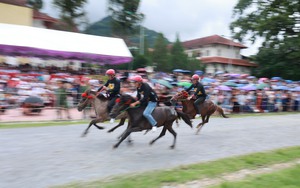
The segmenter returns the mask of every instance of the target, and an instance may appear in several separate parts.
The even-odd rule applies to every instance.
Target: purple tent
[[[69,32],[47,29],[25,26],[5,24],[0,23],[0,54],[11,56],[21,56],[47,58],[66,59],[74,60],[91,61],[101,64],[116,64],[129,63],[132,59],[132,55],[130,52],[123,39],[83,34],[79,33]]]

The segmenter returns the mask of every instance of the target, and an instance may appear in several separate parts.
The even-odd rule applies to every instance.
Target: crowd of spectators
[[[245,74],[229,74],[221,73],[214,75],[201,75],[201,82],[205,87],[209,99],[223,108],[226,113],[250,113],[299,111],[300,93],[300,81],[285,80],[279,77],[269,78],[257,78],[253,76]],[[39,97],[43,100],[45,107],[52,108],[59,108],[63,106],[67,109],[75,107],[80,99],[82,93],[85,89],[90,88],[96,90],[107,80],[94,79],[89,75],[75,75],[64,72],[52,74],[46,71],[37,73],[28,72],[24,73],[18,70],[12,70],[0,69],[0,108],[4,109],[17,108],[21,107],[24,100],[30,96],[35,96]],[[139,72],[134,71],[130,72],[118,72],[117,77],[122,80],[121,92],[126,93],[131,93],[135,91],[134,85],[130,81],[130,77],[140,73],[146,81],[151,84],[157,93],[163,105],[164,100],[190,85],[190,78],[191,74],[179,73],[168,74],[160,72],[156,73]],[[71,114],[67,116],[71,119]],[[61,92],[64,92],[63,97]]]

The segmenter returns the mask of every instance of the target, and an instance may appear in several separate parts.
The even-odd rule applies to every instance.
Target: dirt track
[[[112,146],[117,141],[117,137],[125,128],[121,128],[112,133],[107,133],[108,128],[102,131],[92,128],[89,134],[84,138],[79,137],[87,125],[78,125],[32,128],[12,129],[0,130],[0,187],[47,187],[67,183],[72,181],[91,180],[125,173],[138,172],[156,169],[169,168],[183,164],[187,164],[212,160],[232,156],[290,146],[300,145],[300,114],[289,115],[254,117],[224,119],[222,118],[212,118],[210,123],[204,127],[201,135],[194,135],[195,129],[192,130],[182,122],[178,129],[175,124],[175,130],[178,134],[176,147],[173,151],[169,149],[173,139],[170,133],[159,140],[152,146],[147,145],[151,139],[159,135],[160,129],[155,133],[149,132],[146,136],[141,133],[134,133],[132,136],[134,142],[133,146],[128,146],[125,142],[121,144],[119,148],[113,151]],[[112,126],[106,123],[106,127]],[[199,121],[197,119],[194,124]]]

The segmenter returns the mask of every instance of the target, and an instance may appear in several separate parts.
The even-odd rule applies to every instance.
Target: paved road
[[[47,187],[67,183],[74,181],[89,180],[127,173],[174,167],[183,164],[187,164],[212,160],[232,156],[290,146],[300,145],[300,114],[291,115],[235,118],[228,119],[218,118],[212,118],[210,123],[202,130],[202,135],[194,135],[195,129],[191,130],[188,126],[181,122],[180,128],[175,126],[175,129],[178,134],[177,145],[173,151],[169,149],[173,139],[170,133],[152,146],[148,145],[149,141],[160,133],[150,133],[146,135],[139,133],[133,133],[134,145],[129,147],[126,143],[122,143],[118,149],[113,150],[112,145],[117,141],[117,137],[124,128],[121,128],[113,133],[109,133],[92,128],[89,134],[84,139],[79,136],[87,125],[78,125],[32,128],[12,129],[0,130],[0,187],[18,188],[21,187]],[[112,125],[106,124],[106,128]]]

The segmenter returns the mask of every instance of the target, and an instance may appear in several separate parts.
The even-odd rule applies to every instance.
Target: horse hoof
[[[174,149],[176,147],[173,145],[169,147],[171,148],[169,149]]]
[[[82,137],[86,137],[87,133],[84,133],[80,136]]]
[[[153,141],[152,141],[148,144],[151,145],[155,142]]]
[[[115,149],[119,146],[117,145],[115,145],[114,144],[113,149]]]
[[[111,130],[106,131],[109,133],[114,132]]]

